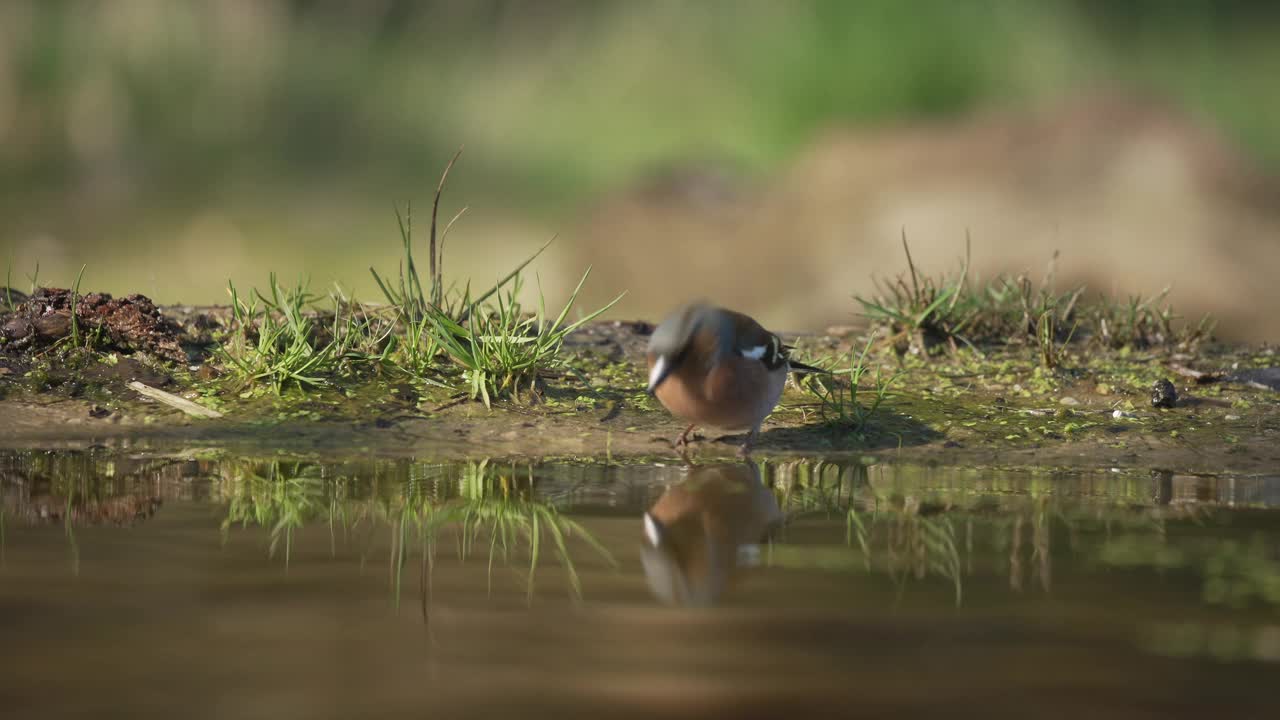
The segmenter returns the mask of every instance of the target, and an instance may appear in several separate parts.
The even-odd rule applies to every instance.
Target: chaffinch
[[[647,347],[648,389],[671,413],[690,422],[675,443],[677,449],[686,446],[690,431],[699,424],[731,430],[750,429],[739,454],[747,454],[759,433],[762,422],[776,406],[784,388],[788,371],[793,369],[811,371],[818,369],[788,360],[788,346],[750,317],[734,311],[699,302],[680,307],[660,323],[651,336]]]
[[[670,485],[644,516],[641,560],[650,589],[657,598],[668,604],[710,606],[723,594],[739,570],[759,563],[759,546],[784,519],[773,492],[762,483],[759,469],[753,462],[721,464],[691,467],[685,481]]]

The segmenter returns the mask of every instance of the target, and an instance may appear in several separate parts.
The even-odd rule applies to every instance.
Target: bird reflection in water
[[[649,588],[660,601],[671,605],[710,606],[720,598],[739,569],[757,564],[759,560],[759,546],[784,519],[774,494],[762,482],[759,466],[748,462],[739,464],[720,464],[689,467],[687,479],[669,487],[644,516],[642,561]]]

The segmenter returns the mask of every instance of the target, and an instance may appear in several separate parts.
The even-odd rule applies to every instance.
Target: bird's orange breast
[[[733,357],[717,364],[709,370],[694,363],[684,363],[669,374],[666,380],[656,388],[655,395],[670,412],[691,422],[732,430],[753,427],[769,414],[777,400],[780,388],[779,380],[758,361],[749,358]],[[655,361],[651,356],[647,361],[651,369]],[[785,383],[785,373],[779,379]]]

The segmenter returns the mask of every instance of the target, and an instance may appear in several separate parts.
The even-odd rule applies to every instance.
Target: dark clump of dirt
[[[0,338],[4,339],[3,351],[18,352],[51,345],[71,336],[76,330],[99,350],[114,350],[126,353],[146,352],[158,358],[178,363],[186,363],[187,355],[180,344],[181,328],[163,314],[149,298],[138,293],[115,299],[108,293],[89,293],[78,297],[74,303],[71,290],[55,288],[40,288],[15,306],[13,312],[0,314]],[[73,311],[76,323],[72,323]]]
[[[1178,396],[1175,386],[1167,379],[1161,379],[1156,381],[1152,387],[1151,403],[1154,408],[1174,408],[1178,401]]]

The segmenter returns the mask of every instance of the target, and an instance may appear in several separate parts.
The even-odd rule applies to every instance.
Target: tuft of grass
[[[232,314],[231,326],[213,353],[224,365],[234,389],[241,391],[264,383],[278,395],[290,387],[315,388],[330,385],[336,377],[350,377],[388,365],[391,352],[397,348],[393,335],[394,324],[334,291],[328,295],[332,311],[320,312],[310,308],[319,298],[310,292],[306,282],[300,280],[293,288],[282,286],[274,273],[270,273],[267,295],[256,289],[243,297],[232,282],[228,283]]]
[[[609,309],[624,296],[619,295],[607,304],[568,324],[566,319],[590,272],[588,267],[558,316],[549,322],[540,296],[538,312],[533,316],[523,313],[516,298],[520,288],[519,276],[509,289],[499,295],[492,307],[482,308],[472,303],[462,322],[453,320],[446,311],[434,309],[429,314],[433,335],[453,364],[459,368],[472,399],[481,399],[488,408],[496,397],[519,397],[523,388],[535,393],[540,372],[569,367],[559,353],[566,336]]]
[[[965,299],[972,316],[970,327],[971,336],[980,344],[1012,344],[1031,342],[1040,345],[1044,339],[1063,342],[1073,334],[1077,323],[1079,301],[1087,288],[1081,285],[1061,293],[1055,291],[1056,264],[1059,255],[1056,251],[1050,261],[1048,271],[1039,286],[1025,273],[1012,277],[1001,275],[982,285],[975,285],[971,296]],[[1052,329],[1052,335],[1046,339],[1041,333],[1046,329]]]
[[[955,352],[962,344],[980,353],[982,347],[1025,345],[1035,348],[1041,365],[1050,370],[1060,366],[1064,349],[1074,340],[1086,339],[1108,349],[1166,347],[1190,347],[1211,338],[1214,322],[1208,314],[1195,325],[1181,324],[1167,302],[1168,288],[1152,297],[1131,296],[1121,303],[1103,295],[1087,301],[1084,284],[1062,292],[1055,291],[1056,251],[1043,282],[1036,284],[1025,274],[1014,276],[999,275],[984,283],[968,279],[969,243],[966,238],[966,253],[960,274],[932,277],[921,274],[915,266],[904,235],[903,244],[909,269],[891,282],[877,281],[877,292],[870,299],[854,296],[872,325],[884,331],[888,342],[900,353],[928,355],[943,349]]]
[[[1102,298],[1087,309],[1095,343],[1105,348],[1116,349],[1125,347],[1140,348],[1183,345],[1192,346],[1211,337],[1215,322],[1210,315],[1204,315],[1196,325],[1177,326],[1176,321],[1180,319],[1174,312],[1167,300],[1170,288],[1166,288],[1148,299],[1138,295],[1130,295],[1123,301]]]
[[[328,328],[328,340],[335,345],[334,364],[330,371],[335,375],[345,377],[355,376],[366,370],[374,371],[390,365],[392,355],[398,346],[395,334],[395,323],[367,307],[344,296],[336,287],[329,295],[332,309],[332,319]]]
[[[443,386],[449,375],[460,375],[472,399],[480,399],[489,407],[496,398],[519,397],[523,389],[534,389],[541,373],[569,367],[560,355],[565,336],[612,307],[622,296],[571,323],[566,321],[591,270],[587,269],[559,315],[549,320],[539,291],[539,312],[526,314],[518,303],[522,272],[551,242],[544,244],[484,292],[473,298],[469,282],[459,294],[444,286],[442,252],[446,235],[465,209],[439,231],[438,212],[447,177],[462,150],[458,151],[442,173],[434,198],[428,242],[428,276],[424,284],[414,252],[412,207],[395,211],[404,255],[395,279],[369,268],[388,305],[374,310],[332,293],[333,323],[326,331],[320,326],[317,313],[307,308],[315,299],[302,281],[294,288],[282,287],[272,272],[267,295],[256,290],[244,299],[230,282],[232,328],[215,354],[224,362],[239,389],[265,382],[278,394],[287,387],[312,388],[328,385],[335,374],[352,374],[361,368],[392,370],[424,382]]]
[[[1046,310],[1041,313],[1036,325],[1036,338],[1041,366],[1048,370],[1055,370],[1061,365],[1065,355],[1065,348],[1071,341],[1074,334],[1075,325],[1063,341],[1058,342],[1057,315],[1053,310]]]
[[[445,287],[443,277],[443,249],[448,233],[467,210],[465,206],[438,232],[438,215],[440,203],[449,173],[461,154],[460,148],[445,167],[434,194],[428,241],[428,284],[424,287],[414,256],[412,205],[407,206],[403,214],[397,207],[396,216],[404,255],[394,284],[370,266],[370,271],[395,316],[400,332],[394,335],[387,357],[388,363],[413,378],[424,379],[438,371],[435,361],[442,348],[437,330],[439,316],[454,322],[464,322],[477,305],[483,304],[511,282],[553,242],[553,237],[487,290],[472,300],[469,282],[459,296],[450,298],[451,288]]]
[[[869,361],[874,340],[870,338],[859,352],[852,348],[839,360],[845,366],[828,368],[829,375],[814,373],[806,376],[802,382],[804,387],[820,401],[819,414],[830,425],[862,431],[889,395],[890,388],[899,378],[897,372],[886,377],[878,365],[870,384],[871,400],[866,404],[858,402],[860,387],[870,368]],[[833,361],[827,360],[819,365],[831,365]]]
[[[900,274],[892,281],[875,280],[877,292],[870,299],[855,295],[855,300],[862,306],[863,314],[875,324],[886,326],[891,331],[890,343],[902,353],[908,352],[928,354],[932,348],[944,343],[955,349],[957,340],[969,344],[962,332],[971,320],[967,305],[960,305],[968,272],[968,252],[960,273],[952,277],[934,278],[920,273],[915,266],[904,231],[902,241],[908,265],[908,273]]]
[[[304,308],[313,298],[301,280],[293,289],[280,286],[275,273],[269,274],[269,297],[255,290],[246,298],[241,297],[233,283],[227,283],[231,300],[233,327],[215,352],[231,373],[234,383],[242,389],[260,383],[266,383],[279,395],[287,386],[318,387],[327,384],[326,373],[332,370],[341,350],[339,341],[317,342],[316,319]]]
[[[80,270],[70,291],[70,309],[71,337],[72,347],[81,347],[81,333],[78,315],[78,301],[80,294],[79,290],[87,265],[82,265]]]
[[[537,315],[525,314],[518,302],[522,273],[556,238],[552,238],[484,292],[472,298],[469,282],[459,294],[444,286],[442,252],[448,232],[467,209],[461,209],[437,236],[439,206],[450,170],[461,154],[460,149],[444,169],[434,195],[428,241],[428,283],[424,286],[414,258],[413,226],[411,207],[397,217],[404,254],[395,283],[369,268],[397,319],[401,332],[397,337],[398,346],[389,353],[390,363],[410,376],[421,378],[446,371],[434,362],[441,353],[453,370],[459,372],[472,400],[479,399],[489,408],[495,398],[518,397],[523,389],[534,390],[540,373],[567,367],[560,354],[565,336],[611,308],[623,295],[567,325],[566,320],[591,269],[587,269],[559,315],[548,323],[541,291]]]

